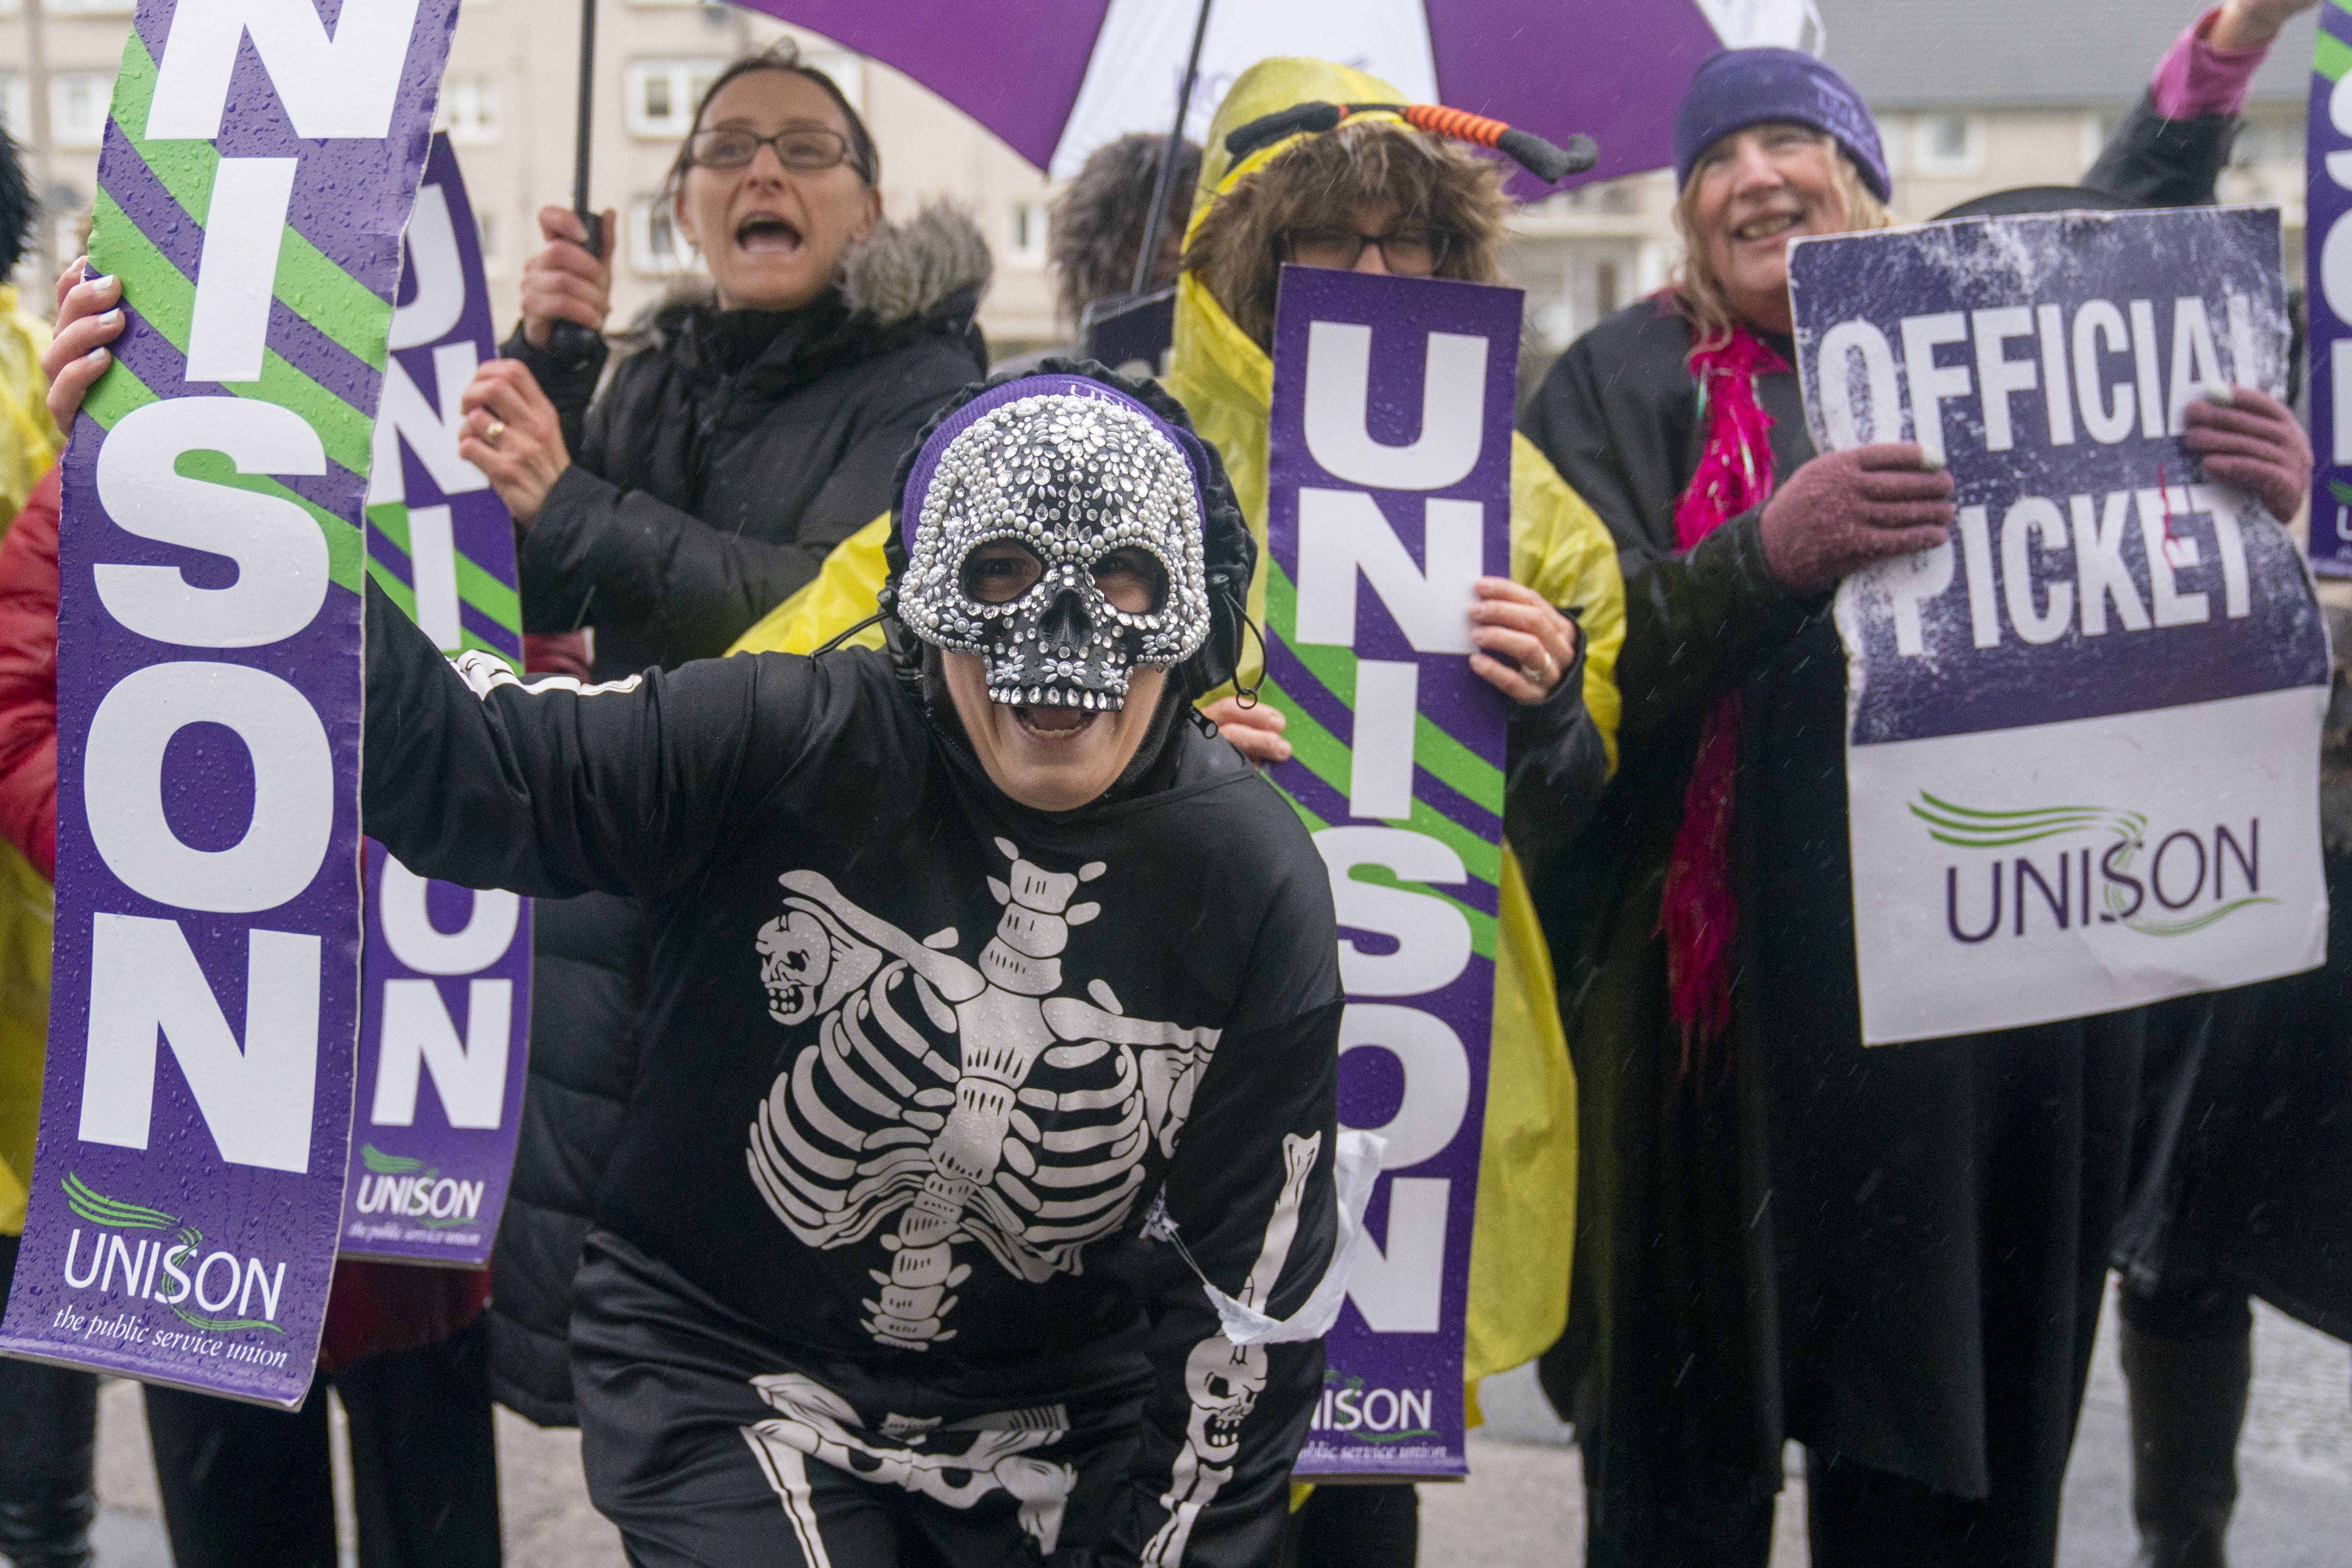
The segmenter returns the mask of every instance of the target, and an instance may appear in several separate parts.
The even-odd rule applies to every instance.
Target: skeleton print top
[[[1199,1280],[1278,1318],[1300,1308],[1331,1259],[1339,979],[1326,867],[1293,812],[1229,747],[1179,721],[1142,777],[1111,801],[1060,816],[1030,811],[996,792],[961,742],[941,735],[876,653],[729,658],[602,687],[520,682],[492,660],[450,666],[370,588],[366,828],[422,875],[560,897],[596,888],[647,900],[657,929],[642,1068],[599,1198],[600,1222],[775,1342],[773,1363],[742,1371],[816,1378],[838,1409],[881,1426],[864,1393],[887,1384],[889,1422],[918,1426],[988,1401],[1086,1407],[1148,1395],[1123,1540],[1142,1563],[1231,1563],[1276,1520],[1322,1371],[1319,1343],[1233,1347]]]

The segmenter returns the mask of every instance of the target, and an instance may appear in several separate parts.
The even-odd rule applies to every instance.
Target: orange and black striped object
[[[1237,161],[1260,147],[1296,133],[1319,134],[1332,130],[1350,116],[1377,111],[1394,112],[1415,128],[1451,139],[1493,149],[1508,156],[1537,177],[1550,184],[1595,166],[1600,153],[1591,137],[1580,133],[1565,148],[1500,121],[1439,105],[1362,103],[1340,104],[1309,100],[1259,118],[1237,128],[1225,138],[1226,153]]]

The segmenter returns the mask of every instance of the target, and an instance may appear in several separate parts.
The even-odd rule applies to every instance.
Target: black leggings
[[[2158,1283],[2139,1287],[2127,1273],[2119,1292],[2120,1313],[2125,1321],[2142,1333],[2172,1340],[2204,1341],[2243,1339],[2253,1326],[2248,1289],[2216,1271],[2174,1268]]]
[[[1293,1514],[1285,1536],[1283,1568],[1415,1568],[1419,1534],[1418,1493],[1412,1484],[1318,1484],[1304,1504]]]
[[[482,1319],[446,1341],[373,1358],[315,1379],[302,1410],[289,1413],[151,1384],[144,1390],[149,1432],[176,1568],[337,1568],[326,1391],[331,1385],[347,1413],[361,1568],[497,1568],[501,1557],[497,1473]]]

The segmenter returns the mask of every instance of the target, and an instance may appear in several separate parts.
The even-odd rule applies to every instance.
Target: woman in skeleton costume
[[[1232,750],[1189,719],[1188,700],[1231,672],[1253,550],[1217,460],[1163,395],[1086,368],[991,384],[943,413],[903,469],[884,650],[711,660],[606,685],[520,681],[470,656],[449,666],[379,596],[369,599],[367,828],[423,875],[553,896],[599,889],[645,899],[658,923],[648,1041],[581,1277],[572,1346],[589,1486],[637,1564],[1254,1564],[1271,1548],[1318,1381],[1335,1240],[1336,934],[1326,869],[1293,812]],[[1226,1337],[1220,1314],[1259,1324],[1254,1343]]]

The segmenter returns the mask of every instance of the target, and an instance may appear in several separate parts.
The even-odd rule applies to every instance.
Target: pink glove
[[[2309,440],[2291,409],[2276,399],[2250,388],[2233,387],[2225,405],[2208,396],[2187,404],[2185,445],[2202,458],[2207,476],[2251,493],[2273,517],[2283,522],[2293,518],[2302,504],[2312,477],[2314,459]]]
[[[1822,593],[1855,570],[1880,560],[1946,543],[1954,519],[1953,481],[1948,471],[1924,469],[1922,449],[1913,443],[1887,443],[1822,455],[1800,467],[1766,503],[1760,521],[1765,560],[1775,577],[1793,595]]]

